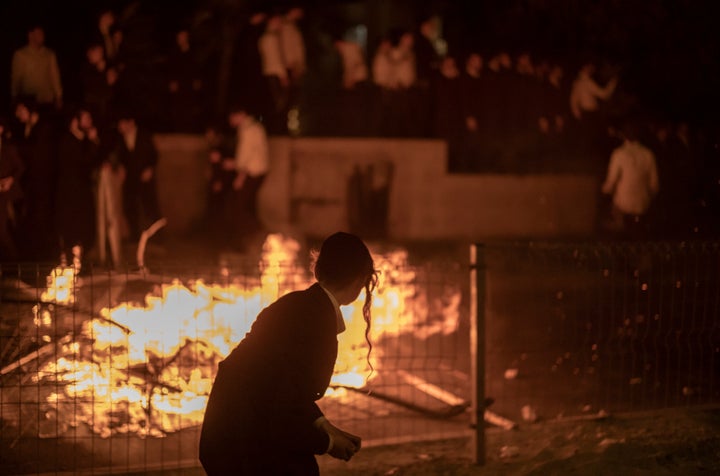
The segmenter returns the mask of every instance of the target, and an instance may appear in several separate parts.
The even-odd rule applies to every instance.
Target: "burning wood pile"
[[[225,282],[218,284],[196,279],[182,283],[178,278],[168,283],[151,275],[110,275],[103,277],[77,277],[71,267],[52,270],[46,290],[20,289],[26,300],[40,296],[19,318],[15,333],[24,326],[31,341],[0,348],[3,353],[0,374],[0,404],[2,408],[2,436],[59,437],[86,428],[102,438],[127,433],[141,437],[158,437],[200,424],[218,362],[243,338],[261,309],[283,294],[312,284],[310,272],[298,263],[299,243],[279,235],[268,235],[257,277],[233,279],[229,270],[220,270]],[[441,304],[430,302],[426,293],[415,285],[415,272],[407,267],[407,253],[401,249],[374,256],[381,273],[381,283],[374,301],[372,338],[375,343],[389,336],[408,334],[420,339],[457,330],[460,291],[456,289]],[[343,308],[348,330],[339,336],[339,357],[331,395],[342,397],[344,387],[367,387],[368,366],[361,303]],[[383,349],[379,345],[373,353],[373,366],[382,373]]]

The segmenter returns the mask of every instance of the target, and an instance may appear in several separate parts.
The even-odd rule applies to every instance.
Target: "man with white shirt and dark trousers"
[[[265,106],[265,113],[271,133],[283,133],[286,129],[287,119],[286,115],[289,96],[290,77],[283,53],[280,33],[283,25],[283,18],[279,15],[272,15],[267,19],[265,31],[258,41],[258,50],[260,54],[262,73],[265,79],[271,103]]]
[[[269,170],[269,158],[267,134],[263,125],[259,122],[242,107],[235,107],[230,112],[228,117],[230,126],[236,129],[236,139],[235,158],[225,160],[225,165],[228,169],[234,166],[237,175],[233,183],[233,200],[236,206],[229,208],[233,211],[227,222],[236,245],[241,248],[247,247],[249,240],[262,229],[257,212],[257,196]]]
[[[638,141],[638,133],[636,125],[628,123],[623,128],[623,144],[616,148],[612,153],[608,167],[606,178],[602,186],[602,193],[612,196],[611,222],[607,224],[611,230],[620,232],[631,238],[644,238],[647,233],[647,221],[646,217],[660,188],[659,179],[655,155],[651,150]]]

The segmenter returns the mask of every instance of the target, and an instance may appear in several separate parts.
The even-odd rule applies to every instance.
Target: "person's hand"
[[[246,176],[244,173],[239,173],[235,178],[233,182],[233,189],[237,191],[238,190],[239,190],[243,187]]]
[[[322,423],[321,428],[331,437],[333,444],[328,453],[332,457],[346,461],[349,461],[355,453],[361,449],[361,438],[357,436],[339,429],[326,420]]]
[[[266,18],[266,14],[264,13],[254,13],[250,18],[249,24],[256,26],[262,23]]]
[[[140,176],[141,183],[142,182],[148,182],[152,179],[153,175],[153,169],[150,167],[146,167],[142,172]]]
[[[94,142],[98,142],[99,138],[97,129],[95,127],[91,127],[86,131],[87,137],[90,141]]]
[[[175,80],[173,80],[169,82],[169,91],[172,93],[177,93],[179,90],[179,82]]]
[[[341,459],[345,461],[349,461],[359,449],[359,445],[354,442],[360,439],[355,440],[344,435],[334,436],[333,445],[328,454],[334,458]]]
[[[0,192],[4,192],[9,191],[12,186],[14,182],[14,178],[11,176],[0,179]]]
[[[468,116],[467,115],[465,123],[467,132],[468,131],[474,132],[478,130],[478,124],[477,119],[473,116]]]
[[[231,171],[236,169],[236,162],[234,158],[227,158],[223,160],[222,165],[222,169],[226,171]]]
[[[111,69],[108,69],[106,74],[107,84],[111,86],[112,86],[117,82],[118,76],[118,72],[113,68],[109,68]]]

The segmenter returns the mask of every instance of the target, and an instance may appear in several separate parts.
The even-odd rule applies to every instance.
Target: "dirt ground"
[[[522,425],[513,431],[491,427],[487,432],[487,460],[484,466],[475,465],[471,458],[470,440],[465,438],[362,449],[349,463],[322,456],[318,458],[322,476],[496,476],[611,475],[615,476],[634,475],[681,475],[686,476],[720,474],[720,408],[696,408],[629,414],[593,419],[572,419],[545,421]],[[199,468],[148,473],[144,475],[203,476],[204,472]]]
[[[487,429],[487,461],[485,467],[473,464],[469,438],[461,438],[430,442],[363,448],[349,464],[324,456],[318,458],[323,476],[368,475],[388,476],[399,475],[587,475],[701,475],[720,474],[720,407],[709,408],[696,406],[648,413],[616,414],[600,419],[576,419],[546,420],[531,424],[522,422],[516,430],[504,430],[494,427]],[[559,414],[548,409],[554,404],[567,408],[568,404],[562,397],[568,388],[592,396],[599,395],[596,389],[582,387],[571,377],[548,380],[547,375],[529,368],[521,368],[523,378],[508,380],[502,377],[507,365],[494,354],[498,364],[489,358],[490,382],[500,382],[497,387],[488,386],[489,394],[498,399],[492,409],[500,414],[516,417],[520,404],[531,403],[546,415]],[[198,467],[149,472],[132,474],[201,476],[205,473]],[[372,429],[382,430],[380,420],[367,420],[373,427],[358,433],[372,439]],[[717,381],[717,366],[710,365],[710,377],[705,380],[712,389]],[[543,402],[527,401],[528,389],[539,391]],[[499,329],[513,337],[518,337],[517,326]],[[492,341],[513,342],[511,338],[502,336]],[[509,302],[522,302],[511,292]],[[513,307],[508,315],[522,315]],[[522,403],[512,399],[516,395],[523,395]],[[618,397],[610,400],[615,403],[622,401]],[[536,380],[545,383],[535,385]],[[595,404],[592,408],[604,408]],[[609,384],[611,389],[620,388]]]
[[[608,417],[595,420],[563,420],[540,422],[521,426],[515,430],[489,429],[487,433],[487,462],[483,467],[472,464],[470,440],[462,439],[388,447],[369,448],[358,453],[350,463],[344,463],[324,456],[320,458],[321,472],[325,476],[380,475],[394,476],[401,475],[568,475],[699,475],[720,474],[720,408],[708,409],[687,409]]]

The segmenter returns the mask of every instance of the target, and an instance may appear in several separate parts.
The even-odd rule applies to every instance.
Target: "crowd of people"
[[[96,115],[86,106],[73,107],[58,119],[54,117],[57,113],[30,99],[15,100],[13,117],[0,123],[0,159],[3,190],[1,194],[4,211],[0,225],[2,240],[2,256],[4,260],[32,259],[39,260],[82,258],[82,253],[95,246],[101,227],[103,237],[108,230],[112,237],[137,241],[149,226],[161,219],[156,193],[155,172],[158,157],[151,132],[139,125],[131,111],[118,112],[112,128],[102,128]],[[105,244],[113,247],[113,256],[117,260],[119,256],[118,242]]]
[[[45,32],[39,24],[27,28],[27,44],[13,53],[11,69],[11,109],[0,121],[0,244],[3,259],[50,259],[75,249],[104,248],[109,233],[110,247],[117,250],[118,236],[134,241],[160,218],[155,182],[157,157],[152,132],[205,133],[209,142],[208,221],[230,244],[247,230],[257,230],[256,197],[268,169],[267,134],[411,137],[434,137],[447,141],[450,173],[496,172],[521,173],[548,171],[547,162],[561,163],[561,156],[596,164],[576,170],[604,170],[612,151],[630,138],[616,124],[633,122],[632,140],[648,147],[658,172],[641,215],[647,214],[651,204],[663,204],[673,212],[664,224],[681,223],[684,230],[700,203],[708,204],[706,161],[715,137],[701,139],[685,122],[660,121],[628,115],[628,95],[618,94],[619,72],[588,61],[575,72],[559,62],[534,57],[530,52],[482,51],[444,42],[440,16],[427,16],[413,29],[392,29],[371,52],[353,28],[334,28],[329,67],[318,69],[306,46],[302,7],[279,10],[258,11],[245,18],[231,55],[230,88],[223,104],[217,104],[220,67],[198,53],[190,27],[178,27],[161,61],[140,60],[144,48],[126,41],[124,26],[111,9],[98,14],[81,66],[72,77],[69,96],[55,52],[45,45]],[[611,195],[616,190],[609,175],[619,173],[612,163],[604,191]],[[317,82],[318,71],[329,77]],[[114,262],[122,258],[113,250]]]
[[[160,130],[186,132],[217,131],[218,140],[209,155],[211,172],[208,178],[209,219],[224,244],[240,246],[261,226],[256,213],[256,197],[269,165],[265,127],[243,106],[228,107],[225,123],[218,126],[210,120],[204,95],[205,73],[190,52],[188,29],[177,31],[175,46],[163,66],[168,96],[163,104],[152,104],[153,108],[164,106],[167,123],[160,127],[145,115],[142,71],[123,48],[123,30],[116,24],[115,13],[107,9],[98,16],[96,32],[86,49],[86,59],[77,75],[76,95],[67,101],[56,53],[45,45],[45,32],[41,25],[31,25],[27,31],[27,44],[13,52],[11,71],[11,111],[0,119],[0,255],[2,261],[72,259],[78,264],[89,250],[95,261],[113,268],[133,262],[122,254],[125,243],[142,243],[165,225],[159,206],[156,181],[158,154],[152,134]],[[161,242],[162,231],[153,242]]]

